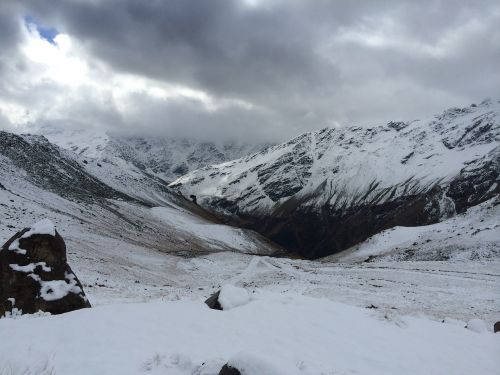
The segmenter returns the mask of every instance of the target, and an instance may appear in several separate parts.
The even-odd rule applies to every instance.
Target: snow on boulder
[[[220,293],[218,300],[224,310],[228,310],[236,307],[244,305],[248,303],[250,299],[248,292],[243,288],[236,287],[232,285],[226,285],[221,288]]]
[[[485,321],[475,318],[477,319],[472,319],[468,321],[466,328],[472,331],[477,333],[481,333],[488,332],[488,329],[486,324]]]
[[[65,242],[57,232],[54,225],[50,220],[44,219],[17,233],[3,245],[0,251],[0,317],[16,313],[31,314],[39,311],[58,314],[90,306],[81,284],[67,263]]]
[[[208,298],[205,302],[211,309],[222,310],[229,310],[235,307],[244,305],[248,303],[250,299],[248,292],[243,288],[236,287],[232,285],[225,285],[218,291]]]

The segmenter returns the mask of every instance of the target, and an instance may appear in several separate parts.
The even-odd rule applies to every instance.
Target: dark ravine
[[[468,208],[492,198],[500,193],[500,184],[487,193],[478,194],[478,190],[486,190],[498,181],[498,172],[492,180],[475,187],[471,179],[461,179],[460,182],[472,190],[474,194],[468,194],[469,190],[463,191],[461,195],[456,189],[450,190],[458,185],[458,181],[451,185],[446,193],[439,186],[422,195],[411,195],[380,204],[351,207],[341,210],[333,210],[328,207],[323,207],[318,210],[301,206],[293,210],[278,211],[268,216],[253,217],[249,216],[233,217],[225,217],[226,223],[254,230],[293,253],[309,259],[316,259],[337,253],[364,241],[371,236],[387,229],[397,226],[417,226],[433,224],[439,222],[445,213],[439,206],[439,201],[443,198],[443,194],[450,199],[451,194],[458,213],[462,213]]]
[[[460,174],[447,185],[437,186],[429,191],[418,195],[410,195],[380,204],[362,205],[339,210],[331,210],[327,207],[317,210],[300,208],[294,211],[278,213],[257,221],[255,230],[267,236],[277,243],[307,258],[315,259],[336,253],[349,248],[384,230],[397,226],[417,226],[433,224],[453,215],[463,213],[469,208],[488,200],[500,194],[500,153],[495,158],[483,163],[479,161],[464,168]]]

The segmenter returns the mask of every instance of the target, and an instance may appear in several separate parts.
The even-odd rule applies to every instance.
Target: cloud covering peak
[[[489,96],[497,97],[500,84],[500,5],[495,1],[369,1],[217,0],[213,1],[65,0],[34,1],[0,4],[0,127],[28,129],[47,124],[69,127],[99,127],[123,134],[175,136],[199,136],[269,140],[285,139],[299,132],[327,126],[355,123],[368,124],[395,119],[409,119],[430,115],[448,106],[467,104]]]

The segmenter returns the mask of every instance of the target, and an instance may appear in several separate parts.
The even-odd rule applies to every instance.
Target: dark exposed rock
[[[228,365],[229,364],[225,364],[222,368],[219,373],[219,375],[241,375],[241,372],[237,369]]]
[[[0,251],[0,316],[10,313],[32,314],[39,311],[59,314],[82,308],[90,307],[80,282],[67,263],[65,242],[54,228],[53,233],[41,232],[36,229],[40,222],[31,228],[27,228],[19,232],[6,242]],[[44,224],[52,225],[47,220]]]
[[[369,257],[363,261],[366,263],[374,262],[372,261],[377,257],[373,255],[369,255],[371,256],[367,256]]]
[[[410,158],[414,155],[414,152],[410,152],[409,154],[404,157],[401,161],[401,164],[406,164]]]
[[[500,332],[500,321],[499,321],[495,323],[494,326],[494,333]]]
[[[237,224],[256,230],[290,251],[310,259],[315,259],[342,251],[363,241],[369,237],[381,231],[398,225],[407,226],[427,225],[438,222],[441,214],[439,210],[432,211],[432,207],[436,204],[435,200],[443,193],[439,190],[433,190],[425,194],[417,194],[378,204],[366,204],[358,206],[348,207],[333,210],[328,207],[324,207],[320,210],[310,209],[304,206],[292,207],[266,217],[260,217],[258,221],[251,218],[239,221]]]
[[[173,169],[173,173],[176,175],[181,176],[189,172],[189,168],[187,164],[183,163]]]
[[[482,202],[500,194],[500,152],[494,150],[492,157],[483,157],[471,163],[461,171],[460,175],[451,182],[447,194],[454,202],[457,213],[463,213],[467,208]]]
[[[399,131],[409,126],[409,123],[407,122],[398,122],[392,121],[387,124],[388,127],[393,129],[397,131]]]
[[[45,137],[32,135],[18,135],[6,132],[0,130],[0,154],[11,160],[15,166],[26,171],[27,177],[34,184],[39,187],[64,196],[70,199],[86,202],[107,199],[114,199],[133,200],[132,198],[110,187],[86,172],[78,162],[64,156],[62,150],[52,144]]]
[[[205,302],[209,308],[217,310],[223,310],[223,309],[218,299],[220,294],[220,290],[210,296]]]

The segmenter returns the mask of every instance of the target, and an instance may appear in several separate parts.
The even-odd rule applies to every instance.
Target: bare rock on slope
[[[50,220],[45,219],[36,223],[30,228],[26,228],[16,234],[3,245],[0,251],[0,317],[9,314],[28,314],[40,311],[55,314],[63,313],[78,309],[90,307],[80,282],[67,263],[65,240],[58,234]]]
[[[210,296],[205,302],[206,305],[210,308],[216,310],[224,310],[219,302],[219,300],[220,290]]]
[[[237,369],[228,365],[229,364],[225,364],[221,370],[220,369],[219,375],[241,375],[241,372]]]

